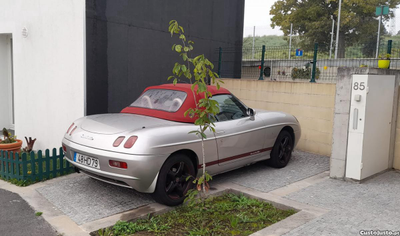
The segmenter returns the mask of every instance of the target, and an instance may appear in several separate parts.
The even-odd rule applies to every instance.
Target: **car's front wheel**
[[[278,136],[272,150],[270,155],[270,159],[267,160],[267,164],[273,167],[277,168],[281,168],[285,167],[288,163],[291,157],[293,149],[294,143],[293,139],[289,132],[285,130],[282,130]]]
[[[191,160],[186,156],[182,154],[173,154],[164,164],[160,170],[155,191],[152,195],[154,200],[162,204],[170,206],[175,206],[181,204],[184,200],[187,192],[193,185],[193,179],[187,180],[188,176],[195,176],[195,169],[193,164]]]

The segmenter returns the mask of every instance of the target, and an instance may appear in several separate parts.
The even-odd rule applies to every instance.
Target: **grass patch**
[[[19,180],[14,178],[10,179],[2,178],[0,176],[0,179],[8,182],[17,186],[24,187],[25,187],[37,182],[38,181],[24,180]]]
[[[225,194],[217,197],[210,197],[206,199],[205,204],[199,203],[192,206],[188,205],[184,205],[177,208],[164,214],[156,216],[150,216],[145,219],[140,219],[135,222],[118,221],[113,227],[99,230],[95,235],[119,236],[120,235],[222,235],[249,235],[296,213],[294,210],[283,210],[275,208],[272,204],[241,195],[229,194]]]

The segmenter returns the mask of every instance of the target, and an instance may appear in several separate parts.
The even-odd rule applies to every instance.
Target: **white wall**
[[[10,128],[11,123],[10,104],[10,65],[10,39],[8,34],[0,34],[0,131],[3,127]]]
[[[13,38],[14,64],[15,108],[15,133],[21,140],[25,136],[37,138],[35,149],[40,149],[60,147],[62,138],[67,129],[74,120],[84,115],[85,87],[85,0],[0,0],[1,11],[0,18],[0,33],[11,33]],[[28,30],[28,37],[23,37],[22,30],[25,26]]]

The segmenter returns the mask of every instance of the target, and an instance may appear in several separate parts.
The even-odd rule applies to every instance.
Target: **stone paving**
[[[297,228],[286,234],[291,236],[304,235],[316,235],[320,236],[327,235],[360,235],[359,230],[383,230],[400,231],[400,219],[399,215],[400,209],[400,172],[393,171],[389,171],[360,184],[333,179],[329,179],[296,192],[289,195],[285,198],[332,210],[325,215]]]
[[[150,195],[137,192],[133,190],[108,184],[91,178],[81,173],[79,176],[66,179],[38,189],[36,190],[79,225],[109,216],[152,203],[153,201]]]
[[[237,184],[263,192],[268,192],[283,187],[287,185],[301,180],[329,170],[329,157],[322,156],[299,151],[294,151],[291,160],[285,168],[279,169],[272,168],[267,166],[263,163],[259,163],[226,173],[221,175],[215,176],[210,184],[214,184],[228,181]]]
[[[142,194],[130,189],[115,186],[92,179],[81,173],[79,176],[63,180],[36,190],[79,225],[106,217],[152,203],[153,201],[149,194]],[[226,182],[231,182],[260,191],[267,192],[329,170],[329,159],[330,158],[298,151],[295,151],[290,162],[285,168],[279,169],[270,168],[263,163],[256,164],[216,176],[210,185]]]

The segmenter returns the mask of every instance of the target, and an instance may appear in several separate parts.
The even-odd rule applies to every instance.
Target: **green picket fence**
[[[49,149],[46,149],[44,155],[42,151],[21,154],[12,152],[0,151],[0,178],[8,180],[12,179],[23,180],[34,182],[45,180],[72,173],[74,169],[67,161],[63,159],[64,156],[62,148],[59,148],[58,154],[56,148],[54,148],[51,156]]]

